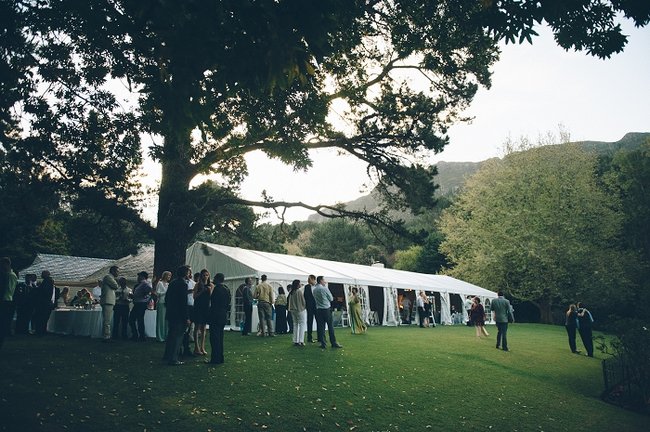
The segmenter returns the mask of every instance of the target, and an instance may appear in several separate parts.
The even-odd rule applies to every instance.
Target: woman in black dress
[[[195,284],[193,292],[194,302],[194,321],[195,325],[194,334],[194,355],[208,355],[205,349],[206,335],[206,326],[208,319],[210,304],[210,298],[213,286],[210,280],[210,272],[206,269],[201,270],[198,282]]]

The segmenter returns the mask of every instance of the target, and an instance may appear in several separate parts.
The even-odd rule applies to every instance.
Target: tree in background
[[[614,18],[620,12],[644,26],[650,18],[650,6],[632,0],[611,2],[497,1],[300,1],[252,2],[96,0],[19,0],[0,4],[3,27],[0,85],[2,145],[9,156],[33,164],[37,177],[52,180],[70,207],[92,210],[130,221],[156,240],[155,273],[175,268],[184,261],[186,246],[206,227],[223,225],[236,230],[236,220],[227,221],[242,205],[270,208],[300,205],[322,213],[326,210],[386,224],[382,212],[369,219],[363,212],[347,212],[335,206],[277,202],[264,194],[258,202],[240,199],[238,186],[247,173],[244,155],[258,150],[302,170],[311,167],[310,149],[334,148],[365,161],[380,190],[394,207],[418,209],[432,205],[434,185],[422,157],[441,150],[447,142],[446,132],[469,104],[480,85],[490,86],[490,66],[498,59],[498,41],[532,41],[535,23],[548,22],[560,46],[583,50],[603,58],[623,49],[626,40]],[[143,220],[137,210],[143,133],[155,137],[148,154],[162,166],[156,227]],[[337,127],[329,118],[335,103],[346,128]],[[200,175],[215,175],[215,185],[194,185]],[[415,76],[423,78],[424,86],[411,85]]]
[[[395,252],[395,262],[394,267],[398,269],[423,273],[436,274],[446,268],[448,264],[445,255],[439,250],[443,240],[441,232],[433,230],[427,237],[422,245],[413,245],[407,249]]]
[[[621,150],[614,155],[604,173],[604,181],[608,188],[621,202],[621,208],[623,212],[623,223],[622,238],[625,249],[629,251],[631,256],[626,263],[630,275],[638,289],[637,301],[631,302],[629,312],[622,315],[635,315],[640,318],[647,318],[647,311],[645,305],[650,299],[650,153],[650,139],[638,149],[629,151]]]
[[[308,241],[301,245],[302,252],[305,256],[329,260],[347,262],[354,262],[355,252],[359,255],[364,255],[360,251],[364,250],[371,242],[371,236],[360,224],[350,223],[344,220],[337,219],[317,224],[311,231]]]
[[[441,218],[441,230],[445,238],[441,246],[451,265],[450,274],[496,291],[500,289],[519,299],[532,301],[539,307],[542,322],[552,322],[551,307],[564,302],[584,301],[594,306],[616,297],[630,296],[630,284],[624,272],[625,257],[619,243],[623,220],[619,200],[602,189],[595,175],[596,155],[585,151],[578,144],[548,145],[533,147],[524,142],[522,147],[513,147],[502,160],[490,160],[467,182],[463,191]],[[616,306],[609,303],[614,313]]]
[[[412,271],[417,271],[418,265],[418,259],[422,252],[423,247],[419,245],[412,245],[406,249],[396,251],[395,255],[395,259],[394,268],[399,270]]]

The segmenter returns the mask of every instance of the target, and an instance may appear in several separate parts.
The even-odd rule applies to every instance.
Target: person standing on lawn
[[[242,297],[242,301],[244,314],[244,324],[242,334],[244,337],[251,333],[252,329],[252,314],[253,306],[252,283],[252,278],[247,277],[244,283],[240,287]]]
[[[468,295],[465,300],[464,303],[464,308],[467,319],[466,324],[468,326],[472,326],[473,324],[471,320],[471,310],[474,303],[473,304],[472,296]]]
[[[276,318],[275,325],[275,330],[276,334],[287,334],[287,299],[283,288],[282,286],[278,288],[278,295],[275,300],[275,314]]]
[[[224,284],[225,276],[223,273],[217,273],[214,278],[214,286],[210,298],[210,305],[208,322],[210,326],[211,359],[205,363],[214,364],[224,364],[224,328],[227,323],[228,313],[230,310],[230,305],[231,301],[230,292]]]
[[[358,288],[354,286],[351,290],[350,300],[348,304],[348,311],[350,323],[351,331],[352,334],[361,334],[366,333],[367,327],[362,318],[360,298],[359,297]]]
[[[575,305],[571,304],[566,312],[565,323],[565,327],[567,332],[568,340],[569,345],[572,353],[578,354],[579,352],[576,346],[576,333],[578,326],[578,320],[577,309]]]
[[[304,346],[304,337],[306,326],[306,304],[303,292],[300,288],[300,281],[297,279],[292,282],[291,289],[288,296],[288,307],[293,320],[293,340],[294,346]]]
[[[191,267],[185,279],[187,288],[187,295],[188,315],[190,322],[186,329],[185,333],[182,340],[182,348],[183,346],[182,354],[183,356],[192,357],[194,356],[192,349],[190,347],[190,342],[194,343],[193,333],[195,328],[194,319],[194,298],[193,294],[194,290],[194,286],[198,283],[200,277],[200,273],[198,272],[192,275]]]
[[[303,291],[306,307],[306,316],[307,338],[307,343],[314,343],[313,336],[313,324],[315,316],[316,310],[316,305],[312,290],[316,282],[316,278],[315,275],[309,275],[308,278],[307,283],[304,287],[304,293]]]
[[[47,334],[47,325],[51,312],[54,308],[58,297],[57,293],[58,289],[55,285],[51,274],[47,269],[41,272],[41,281],[34,293],[34,314],[32,320],[35,330],[35,334],[38,336],[43,336]]]
[[[113,313],[116,300],[116,292],[118,288],[118,284],[116,280],[119,274],[119,267],[114,265],[109,268],[109,272],[100,282],[100,304],[102,309],[103,327],[103,342],[110,342],[112,334],[111,327],[113,319]]]
[[[187,288],[186,277],[191,273],[191,269],[186,265],[178,268],[174,280],[169,284],[165,298],[166,316],[168,323],[168,332],[163,359],[170,365],[182,365],[183,363],[178,358],[182,342],[186,327],[189,326],[189,320],[187,298]]]
[[[489,336],[489,334],[485,328],[485,310],[481,302],[480,298],[477,296],[473,298],[474,305],[471,311],[471,319],[474,324],[476,332],[476,337],[479,338],[482,336]]]
[[[166,292],[172,275],[170,271],[164,271],[156,287],[157,302],[156,305],[156,339],[161,342],[165,342],[168,331],[166,318],[165,299]]]
[[[18,284],[14,293],[14,301],[16,313],[16,321],[15,334],[29,334],[30,327],[30,323],[32,319],[34,303],[33,302],[33,297],[37,288],[37,274],[25,274],[25,284]]]
[[[266,327],[266,335],[270,336],[274,336],[272,321],[272,306],[274,302],[274,296],[273,289],[270,284],[266,282],[267,276],[262,274],[261,279],[261,283],[256,286],[254,294],[253,293],[254,298],[258,300],[258,314],[261,336],[265,336],[265,325]]]
[[[130,313],[129,322],[132,336],[131,339],[135,341],[146,341],[144,318],[147,307],[153,287],[146,271],[142,271],[137,274],[138,283],[133,291],[133,307]]]
[[[206,333],[206,325],[208,324],[210,311],[210,299],[212,291],[214,287],[210,279],[210,272],[206,269],[202,269],[198,281],[194,287],[194,316],[192,320],[195,326],[193,334],[194,340],[194,356],[208,355],[205,349]]]
[[[318,340],[322,349],[326,348],[327,342],[325,335],[325,326],[327,325],[329,333],[331,348],[343,348],[340,344],[337,343],[332,318],[331,303],[333,300],[333,296],[327,287],[327,283],[323,276],[318,276],[316,279],[317,285],[313,288],[313,293],[316,304],[316,315]]]
[[[514,318],[509,300],[505,299],[502,291],[498,291],[498,298],[492,301],[491,307],[494,320],[496,323],[498,331],[496,341],[496,347],[498,350],[501,346],[504,351],[509,351],[507,339],[508,322],[514,322]]]
[[[5,338],[11,334],[11,325],[14,314],[14,304],[13,297],[17,284],[17,276],[12,270],[11,258],[7,257],[2,257],[0,260],[0,348],[2,348]]]
[[[113,311],[113,333],[112,335],[113,339],[117,339],[121,338],[127,341],[127,331],[132,291],[127,285],[127,281],[125,277],[121,277],[117,280],[118,288],[115,293],[115,305]]]
[[[593,319],[592,315],[583,303],[579,302],[577,304],[578,329],[581,339],[589,357],[593,357],[593,342],[592,327]]]

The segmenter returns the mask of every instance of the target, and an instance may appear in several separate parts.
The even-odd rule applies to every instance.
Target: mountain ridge
[[[453,162],[441,161],[436,164],[439,173],[435,176],[436,183],[440,186],[436,192],[436,196],[440,197],[449,195],[458,191],[462,186],[467,178],[476,172],[482,164],[494,158],[490,158],[479,162]],[[573,142],[579,144],[589,151],[594,151],[601,154],[613,154],[620,150],[633,150],[641,146],[646,140],[650,140],[650,132],[627,132],[620,140],[612,142],[590,140]],[[379,200],[375,191],[371,191],[370,193],[356,199],[342,204],[346,209],[355,211],[366,210],[371,211],[377,208],[379,204]],[[327,219],[315,213],[307,217],[307,221],[320,222]]]

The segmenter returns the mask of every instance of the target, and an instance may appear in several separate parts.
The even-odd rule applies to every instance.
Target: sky
[[[560,128],[570,133],[571,141],[591,140],[612,142],[621,139],[628,132],[650,132],[650,26],[638,30],[630,23],[623,23],[624,32],[629,38],[625,51],[602,61],[583,52],[568,52],[556,45],[548,29],[537,29],[540,34],[531,45],[503,45],[500,60],[493,68],[492,85],[490,89],[481,88],[464,114],[475,119],[469,124],[457,124],[449,130],[450,143],[440,154],[432,155],[430,162],[449,161],[479,161],[502,155],[503,144],[509,138],[516,140],[521,137],[527,137],[534,141],[540,136],[550,133],[558,134]],[[371,189],[364,164],[349,156],[342,156],[331,150],[320,150],[313,153],[314,167],[306,173],[294,171],[280,162],[268,159],[260,151],[247,156],[250,174],[242,186],[242,196],[247,199],[260,200],[263,189],[275,200],[300,201],[310,204],[331,204],[350,201],[368,193]],[[303,208],[287,209],[285,216],[288,222],[306,219],[312,212]],[[279,220],[271,214],[265,220],[276,224]]]

